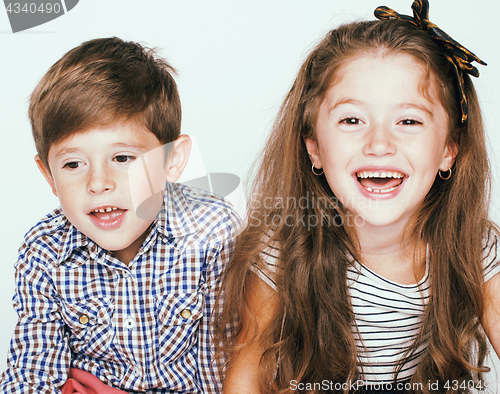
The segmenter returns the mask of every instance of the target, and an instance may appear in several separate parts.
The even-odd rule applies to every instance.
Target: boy
[[[231,240],[240,221],[228,204],[210,194],[175,184],[186,164],[191,145],[189,137],[180,134],[181,109],[176,85],[170,73],[174,70],[150,51],[135,43],[110,38],[89,41],[70,51],[55,63],[39,83],[31,96],[29,113],[37,150],[36,163],[62,205],[27,232],[16,266],[16,291],[14,302],[19,318],[11,344],[7,369],[1,377],[0,393],[49,393],[137,391],[151,393],[218,393],[218,366],[214,361],[209,320],[220,283],[219,276],[228,258]]]

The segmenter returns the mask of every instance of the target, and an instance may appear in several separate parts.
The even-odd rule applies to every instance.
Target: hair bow
[[[474,61],[485,66],[487,64],[480,59],[473,53],[453,39],[446,33],[428,20],[429,8],[429,4],[428,0],[415,0],[412,5],[413,17],[400,14],[385,6],[378,7],[374,12],[376,19],[396,19],[409,22],[425,31],[435,40],[440,44],[444,51],[444,54],[453,67],[458,83],[462,114],[462,123],[466,121],[468,114],[467,100],[465,95],[463,71],[475,77],[479,77],[479,72],[477,68],[470,63]]]

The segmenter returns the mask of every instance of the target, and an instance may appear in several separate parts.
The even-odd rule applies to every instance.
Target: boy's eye
[[[135,160],[135,158],[134,156],[124,155],[118,155],[114,158],[117,162],[121,163],[125,163],[130,162],[134,160]]]
[[[63,168],[74,169],[75,169],[81,166],[83,163],[75,161],[73,162],[69,162],[64,165]]]
[[[346,124],[349,125],[359,125],[361,122],[361,120],[357,118],[353,117],[349,117],[341,120],[340,123]]]

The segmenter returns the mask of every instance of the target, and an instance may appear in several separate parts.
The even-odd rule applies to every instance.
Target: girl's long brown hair
[[[483,273],[481,261],[483,235],[491,225],[488,220],[489,171],[481,113],[475,91],[468,75],[464,75],[470,116],[465,124],[460,123],[461,112],[451,67],[437,44],[423,31],[406,22],[391,20],[349,23],[331,31],[308,56],[282,106],[255,175],[252,196],[249,202],[246,229],[238,236],[232,260],[225,273],[222,313],[214,319],[218,341],[223,344],[221,351],[230,357],[235,348],[235,339],[245,325],[252,325],[252,315],[245,300],[253,264],[262,264],[261,253],[269,241],[279,247],[279,256],[276,280],[278,301],[274,319],[257,339],[264,350],[260,363],[261,392],[291,393],[290,381],[309,383],[325,381],[342,383],[361,377],[352,329],[356,325],[347,285],[348,253],[360,257],[356,235],[346,223],[345,210],[336,200],[324,176],[313,176],[304,137],[314,137],[318,110],[339,68],[355,56],[372,53],[412,55],[425,68],[427,77],[422,86],[423,94],[429,93],[431,82],[437,87],[439,99],[448,114],[449,140],[459,147],[451,178],[445,181],[437,177],[407,235],[423,240],[429,246],[431,292],[420,334],[407,354],[408,359],[426,339],[428,344],[411,381],[423,383],[424,392],[428,392],[428,381],[481,380],[486,352],[486,341],[480,327],[484,306],[482,293]]]

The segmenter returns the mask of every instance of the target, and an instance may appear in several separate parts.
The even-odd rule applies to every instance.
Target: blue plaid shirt
[[[216,393],[220,392],[218,368],[213,358],[214,351],[209,321],[220,284],[220,275],[229,257],[231,242],[240,223],[239,217],[225,201],[206,192],[176,184],[169,184],[166,189],[164,207],[151,227],[150,232],[136,256],[128,266],[100,247],[69,223],[60,209],[53,210],[26,234],[16,266],[16,291],[14,305],[19,317],[8,356],[8,368],[1,377],[0,393],[60,393],[60,387],[65,383],[70,366],[92,373],[108,385],[127,391],[138,391],[148,393]]]

